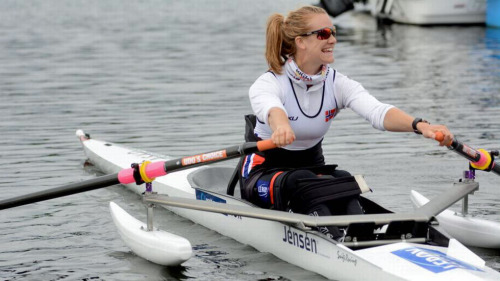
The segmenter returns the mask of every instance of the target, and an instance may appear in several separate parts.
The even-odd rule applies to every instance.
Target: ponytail
[[[286,19],[280,14],[274,14],[270,16],[267,23],[266,38],[266,47],[265,56],[269,67],[271,71],[277,74],[282,74],[282,68],[288,58],[296,54],[295,38],[300,35],[308,32],[308,21],[313,14],[327,14],[325,10],[319,7],[311,6],[305,6],[289,13]]]
[[[283,41],[283,36],[282,31],[284,23],[284,17],[280,14],[274,14],[269,17],[267,25],[266,36],[266,51],[265,56],[271,71],[278,74],[281,74],[281,70],[283,65],[284,65],[285,61],[281,54]]]

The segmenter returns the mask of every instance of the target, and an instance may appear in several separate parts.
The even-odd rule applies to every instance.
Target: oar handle
[[[134,167],[122,170],[118,174],[118,179],[122,184],[126,184],[144,182],[150,182],[157,177],[163,176],[170,172],[181,170],[210,163],[222,161],[257,152],[273,149],[277,146],[269,139],[256,142],[246,142],[240,145],[232,146],[219,150],[171,160],[152,163],[143,163],[137,168]]]
[[[256,143],[258,151],[260,152],[276,148],[276,146],[271,139],[269,139],[265,140],[259,141]]]
[[[494,161],[493,154],[483,149],[476,150],[454,138],[451,142],[445,145],[450,149],[469,160],[472,167],[479,170],[491,171],[500,176],[500,164],[498,164]],[[435,140],[441,142],[444,140],[444,135],[440,132],[435,132]]]

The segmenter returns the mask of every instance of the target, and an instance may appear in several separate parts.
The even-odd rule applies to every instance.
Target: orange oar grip
[[[444,140],[444,134],[442,132],[438,131],[436,132],[435,133],[435,138],[434,138],[436,141],[441,142]],[[444,145],[448,147],[449,147],[453,144],[453,140],[452,140],[448,143]]]
[[[439,131],[435,133],[435,138],[433,138],[437,141],[442,142],[444,140],[444,136],[442,132]]]
[[[266,140],[258,141],[257,143],[257,147],[259,151],[263,151],[272,149],[277,147],[270,138]]]

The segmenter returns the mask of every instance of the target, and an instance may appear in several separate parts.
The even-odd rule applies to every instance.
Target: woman
[[[335,29],[329,16],[321,7],[305,6],[289,13],[286,18],[278,14],[273,15],[268,19],[266,38],[266,57],[270,70],[259,77],[248,91],[253,111],[257,118],[253,134],[258,139],[271,139],[280,148],[258,155],[254,154],[246,157],[242,170],[243,184],[242,197],[262,207],[293,211],[319,216],[343,213],[354,214],[362,213],[356,194],[339,198],[325,202],[318,202],[318,198],[324,197],[325,188],[314,196],[307,198],[312,202],[303,202],[305,197],[301,193],[306,185],[311,191],[317,182],[318,174],[325,174],[325,165],[321,145],[323,138],[339,110],[349,108],[370,122],[375,129],[399,132],[415,132],[427,138],[434,138],[437,131],[444,133],[444,139],[439,145],[447,143],[454,137],[444,125],[432,125],[420,118],[414,118],[394,106],[382,103],[369,94],[359,83],[345,76],[328,66],[335,61],[333,51],[336,42]],[[322,227],[320,231],[337,240],[342,237],[342,233],[335,227]],[[350,176],[349,172],[337,170],[332,167],[326,173],[337,179]]]

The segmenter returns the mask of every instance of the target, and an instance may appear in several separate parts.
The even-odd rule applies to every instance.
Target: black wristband
[[[416,117],[412,123],[412,127],[415,133],[418,134],[422,134],[417,128],[417,124],[421,122],[429,124],[431,124],[427,121],[422,119],[417,117],[417,119]]]

